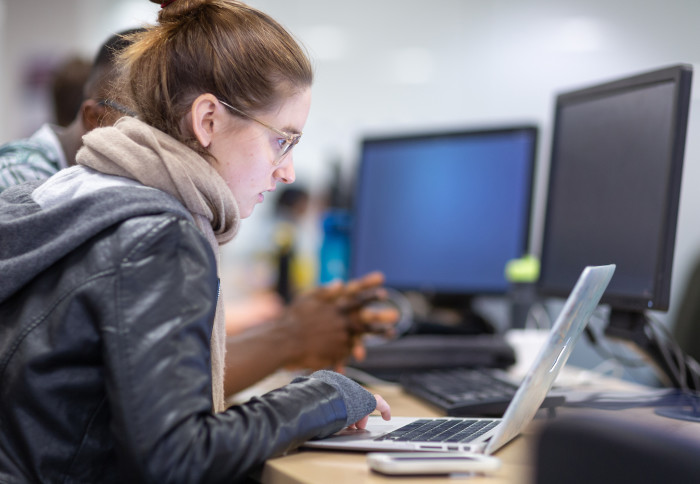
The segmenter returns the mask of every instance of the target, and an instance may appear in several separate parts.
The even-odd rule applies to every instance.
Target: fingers
[[[389,404],[378,394],[374,394],[375,399],[377,403],[375,410],[379,412],[384,420],[391,420],[391,410]],[[365,429],[369,420],[369,414],[361,419],[357,422],[349,426],[350,428]]]
[[[324,300],[332,300],[341,297],[351,297],[368,290],[373,289],[380,289],[376,297],[382,298],[386,297],[386,291],[380,288],[384,281],[384,275],[380,272],[372,272],[360,278],[351,280],[345,283],[339,280],[335,280],[311,291],[313,295]]]
[[[378,394],[374,394],[375,400],[377,401],[377,405],[376,410],[380,412],[381,415],[384,420],[391,420],[391,410],[389,404]]]
[[[375,271],[367,274],[365,276],[350,282],[358,282],[359,286],[359,290],[363,290],[371,287],[375,287],[383,285],[385,279],[383,274],[379,271]]]
[[[357,338],[353,347],[351,351],[352,357],[357,361],[362,361],[365,359],[367,351],[361,339]]]
[[[339,309],[344,312],[350,312],[360,308],[373,301],[386,299],[387,293],[385,289],[380,287],[384,281],[384,275],[380,272],[372,272],[360,278],[351,280],[345,284],[338,280],[333,281],[311,292],[314,297],[324,301],[335,301],[338,305]]]
[[[378,288],[384,284],[384,277],[381,272],[375,271],[377,272],[371,272],[360,278],[350,280],[345,284],[344,291],[344,296],[353,296],[368,290]]]
[[[382,288],[374,288],[350,295],[346,293],[341,296],[338,300],[339,307],[343,312],[348,313],[362,309],[365,306],[374,302],[383,300],[387,298],[386,290]]]
[[[350,330],[355,334],[372,334],[381,335],[387,337],[392,337],[396,331],[394,327],[400,317],[400,312],[395,308],[387,307],[385,308],[364,308],[350,316]]]
[[[315,297],[321,300],[326,301],[333,301],[337,299],[343,295],[345,290],[345,286],[341,280],[335,280],[331,282],[312,291],[311,294]]]
[[[396,323],[400,317],[400,313],[397,308],[389,307],[383,308],[364,308],[360,311],[359,316],[362,322],[366,324],[379,323],[384,323],[389,324]]]
[[[356,423],[349,426],[350,428],[365,429],[369,420],[369,415],[367,415],[357,422]]]

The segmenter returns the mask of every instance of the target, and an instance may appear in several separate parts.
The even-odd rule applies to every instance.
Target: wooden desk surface
[[[384,477],[369,470],[364,452],[349,452],[298,450],[286,456],[268,460],[262,474],[261,482],[280,484],[302,483],[335,484],[351,484],[396,482],[398,478]],[[482,482],[497,483],[506,482],[510,483],[529,482],[530,464],[530,457],[527,453],[528,445],[519,445],[520,437],[500,451],[497,456],[503,460],[503,466],[499,471],[486,477],[449,477],[449,483],[469,482],[475,484]],[[371,389],[383,396],[392,405],[392,416],[416,416],[439,417],[441,414],[394,386],[382,386]],[[427,478],[411,477],[406,479],[417,484],[441,481],[447,479],[433,477]]]
[[[518,483],[528,484],[533,481],[534,439],[539,426],[549,418],[543,411],[535,419],[524,433],[495,454],[502,460],[502,468],[488,476],[440,477],[410,477],[399,478],[385,477],[368,470],[365,453],[309,450],[297,450],[285,456],[268,460],[259,477],[263,483],[284,484],[299,483],[338,484],[369,484],[407,482],[418,484],[441,482],[481,484]],[[629,419],[657,425],[667,431],[700,440],[700,423],[692,423],[655,416],[649,407],[625,409],[614,413],[616,417]],[[442,416],[437,411],[409,395],[396,386],[378,386],[371,389],[383,396],[392,405],[392,416]],[[650,389],[618,380],[601,378],[590,391],[622,391],[637,392]],[[609,416],[611,411],[586,409],[563,408],[556,411],[558,415],[564,414],[606,412]]]

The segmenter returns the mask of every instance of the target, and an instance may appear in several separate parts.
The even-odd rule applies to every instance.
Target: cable
[[[665,365],[664,372],[685,392],[700,392],[700,364],[682,350],[665,325],[648,313],[644,313],[644,323],[643,332],[650,346],[657,348]],[[593,314],[584,331],[591,344],[592,349],[600,356],[604,363],[611,360],[616,362],[624,368],[639,368],[646,367],[650,364],[644,357],[638,358],[630,358],[622,355],[608,347],[604,342],[607,338],[595,332],[592,322],[598,321],[604,325],[609,323],[609,314],[599,307]],[[540,329],[551,327],[552,323],[551,319],[544,303],[537,303],[532,305],[528,313],[525,326]],[[647,349],[639,346],[640,351]]]
[[[527,328],[533,326],[529,323],[532,321],[535,329],[550,329],[552,326],[552,320],[543,302],[534,302],[529,308],[524,326]],[[544,325],[542,324],[544,319]]]
[[[681,389],[685,391],[691,390],[688,384],[689,377],[692,379],[692,391],[700,391],[700,375],[698,363],[691,357],[685,354],[666,326],[656,318],[651,315],[646,314],[645,320],[649,329],[652,334],[646,333],[660,350],[668,368],[674,372]],[[669,355],[669,346],[673,354]],[[662,336],[664,341],[660,340]]]
[[[584,330],[595,352],[604,360],[614,360],[624,367],[631,368],[639,368],[647,366],[649,364],[643,359],[632,359],[617,353],[612,350],[604,344],[605,338],[598,335],[594,332],[590,320],[589,323]],[[597,320],[606,325],[608,322],[607,318],[601,314],[602,310],[598,308],[591,317],[591,320]]]

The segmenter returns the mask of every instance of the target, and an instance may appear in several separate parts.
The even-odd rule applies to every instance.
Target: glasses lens
[[[289,153],[294,146],[299,142],[301,135],[298,134],[284,140],[281,146],[280,153],[277,160],[281,160],[285,155]]]

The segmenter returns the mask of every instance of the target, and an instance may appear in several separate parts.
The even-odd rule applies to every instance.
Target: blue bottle
[[[351,223],[351,218],[350,213],[346,210],[334,208],[326,212],[322,220],[323,234],[323,238],[320,250],[319,275],[319,282],[323,284],[339,279],[345,281],[349,278],[349,257],[350,253],[349,242]]]

